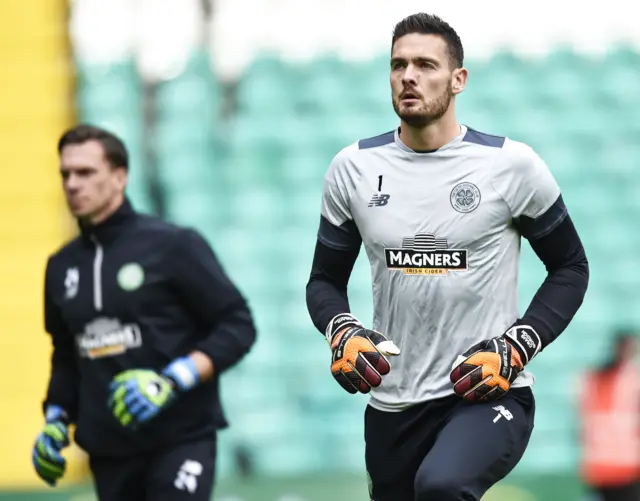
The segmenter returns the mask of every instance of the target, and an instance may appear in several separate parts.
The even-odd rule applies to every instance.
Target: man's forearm
[[[350,312],[347,289],[350,276],[359,252],[359,247],[338,249],[330,247],[319,239],[316,245],[310,278],[306,287],[306,302],[308,311],[314,325],[323,334],[331,321],[337,314]]]
[[[547,236],[538,240],[531,241],[532,248],[547,268],[548,275],[538,290],[521,320],[517,323],[530,325],[534,328],[540,337],[542,344],[542,349],[551,343],[564,331],[579,309],[586,293],[589,279],[589,268],[585,252],[577,233],[569,216],[552,232]]]
[[[78,406],[78,394],[79,376],[75,359],[70,355],[59,349],[54,349],[52,360],[52,366],[51,375],[48,386],[46,398],[43,404],[43,413],[50,406],[56,406],[62,409],[68,417],[69,421],[74,422],[76,418]]]
[[[324,278],[312,276],[307,285],[306,292],[306,300],[308,311],[314,325],[320,332],[324,333],[332,318],[341,313],[346,313],[350,312],[350,308],[347,296],[347,290],[340,287]]]
[[[213,374],[214,369],[217,375],[234,365],[248,353],[256,338],[256,331],[252,316],[247,305],[241,300],[223,313],[216,327],[200,342],[196,345],[195,349],[191,352],[190,357],[196,365],[199,375],[210,378]]]
[[[581,305],[588,286],[588,267],[586,260],[574,266],[557,270],[549,274],[535,295],[520,323],[530,325],[534,328],[541,338],[543,348],[552,342],[566,329]]]

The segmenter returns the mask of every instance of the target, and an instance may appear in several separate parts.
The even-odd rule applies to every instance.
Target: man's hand
[[[115,417],[122,426],[135,428],[147,422],[173,403],[181,391],[187,391],[197,385],[199,381],[198,371],[193,361],[188,356],[175,361],[160,373],[146,369],[135,369],[122,372],[116,375],[109,388],[110,392],[108,403]]]
[[[49,485],[54,487],[59,479],[63,477],[66,467],[66,460],[61,454],[61,450],[69,445],[68,429],[66,416],[63,410],[56,406],[50,406],[46,412],[46,423],[43,429],[37,438],[32,451],[32,460],[36,473]]]
[[[540,350],[540,339],[534,329],[528,326],[517,325],[511,328],[503,335],[495,338],[477,343],[457,358],[452,367],[450,379],[453,384],[454,392],[466,400],[473,402],[496,400],[500,398],[507,392],[525,366]]]
[[[353,316],[345,313],[340,314],[333,318],[326,330],[326,337],[332,351],[332,358],[331,371],[335,379],[347,392],[354,394],[358,392],[367,393],[374,387],[380,386],[383,376],[389,373],[391,366],[386,356],[394,356],[399,355],[400,351],[396,345],[379,332],[367,329]]]

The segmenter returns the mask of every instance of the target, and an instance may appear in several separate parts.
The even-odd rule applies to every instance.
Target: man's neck
[[[421,128],[417,128],[409,126],[405,122],[401,122],[400,139],[407,147],[415,151],[434,151],[447,144],[460,134],[461,128],[454,115],[445,114],[442,118],[433,123]]]
[[[113,199],[108,205],[103,208],[98,212],[86,218],[87,219],[83,222],[89,226],[95,226],[105,221],[115,213],[122,205],[124,201],[124,196],[118,196]]]

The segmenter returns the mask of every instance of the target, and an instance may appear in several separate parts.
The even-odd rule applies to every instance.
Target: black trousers
[[[611,487],[603,487],[594,489],[597,494],[602,501],[640,501],[640,480],[638,481],[627,485]]]
[[[181,444],[153,455],[120,458],[112,457],[108,458],[94,457],[89,458],[90,467],[94,478],[96,493],[99,501],[210,501],[212,494],[215,474],[216,442],[215,437],[204,440]]]
[[[383,412],[368,406],[365,413],[366,466],[369,477],[371,500],[376,501],[478,501],[490,487],[503,478],[518,464],[526,449],[534,426],[535,402],[531,388],[514,388],[498,401],[485,403],[467,403],[455,395],[421,404],[401,412]]]

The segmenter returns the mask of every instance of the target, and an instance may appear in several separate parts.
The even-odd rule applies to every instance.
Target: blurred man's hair
[[[604,373],[608,372],[618,367],[621,362],[621,356],[620,349],[624,347],[627,343],[637,343],[640,339],[637,329],[630,327],[623,327],[615,330],[612,336],[609,352],[605,361],[599,366],[598,371]]]
[[[638,334],[638,330],[631,327],[625,327],[623,328],[619,328],[614,332],[613,339],[613,350],[618,349],[627,343],[632,342],[637,342],[639,338]]]
[[[416,13],[405,18],[397,23],[393,31],[392,42],[392,49],[397,40],[403,36],[415,33],[429,35],[438,35],[442,37],[447,44],[449,51],[449,59],[451,68],[458,68],[462,67],[464,59],[464,52],[461,40],[455,30],[447,23],[436,15],[424,13]]]
[[[64,132],[58,143],[58,152],[61,153],[63,148],[68,145],[75,145],[84,143],[93,140],[99,142],[103,147],[105,154],[107,160],[113,168],[123,168],[128,170],[128,153],[122,140],[114,134],[102,128],[86,124],[80,124]]]

